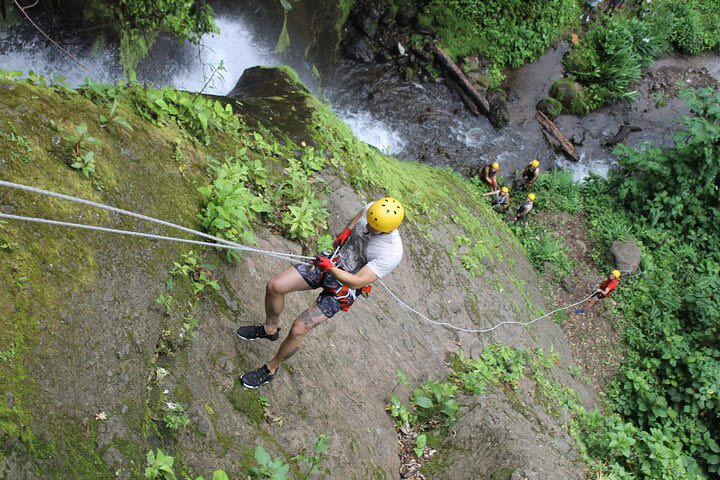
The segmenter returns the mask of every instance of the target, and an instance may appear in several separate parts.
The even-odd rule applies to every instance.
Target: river
[[[503,166],[500,174],[520,168],[531,159],[540,158],[544,168],[558,167],[572,170],[577,180],[592,172],[605,176],[613,164],[612,145],[606,145],[624,127],[629,132],[624,141],[637,147],[647,142],[668,145],[674,117],[687,112],[682,102],[671,95],[660,96],[678,80],[694,85],[712,84],[720,79],[720,59],[716,54],[690,58],[668,57],[657,61],[637,87],[641,98],[634,104],[624,103],[603,108],[584,117],[565,115],[558,118],[557,125],[579,143],[580,162],[571,162],[549,148],[534,117],[536,102],[545,96],[552,82],[562,76],[561,58],[568,47],[561,43],[549,49],[538,61],[509,72],[503,86],[509,93],[510,124],[502,130],[495,129],[485,117],[473,117],[440,79],[434,82],[404,81],[391,64],[360,64],[342,59],[318,86],[309,71],[300,65],[300,76],[315,92],[328,100],[339,117],[343,119],[360,139],[402,159],[420,161],[434,165],[448,165],[465,174],[484,162],[497,161]],[[180,45],[170,39],[161,39],[138,68],[138,80],[156,85],[170,85],[185,90],[224,94],[231,90],[246,68],[257,65],[277,65],[283,62],[274,52],[272,45],[264,44],[241,16],[223,12],[216,20],[221,33],[204,36],[200,46]],[[63,35],[63,44],[86,68],[78,66],[25,23],[0,33],[0,68],[64,77],[68,84],[78,86],[87,76],[97,81],[116,82],[123,77],[116,60],[118,52],[111,45],[93,49],[90,37],[83,35]],[[222,60],[223,69],[215,71]]]

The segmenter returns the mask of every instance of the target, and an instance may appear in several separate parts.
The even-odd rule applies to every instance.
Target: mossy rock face
[[[298,79],[296,75],[291,69],[282,67],[275,68],[259,67],[253,67],[246,70],[228,95],[242,104],[235,110],[241,112],[242,117],[251,124],[258,122],[272,126],[294,138],[302,137],[305,133],[314,111],[314,105],[309,91]]]
[[[587,101],[583,85],[571,79],[563,78],[554,82],[550,89],[550,96],[560,102],[563,108],[571,113],[578,115],[583,115],[588,113],[591,109]]]
[[[561,114],[563,110],[562,104],[554,98],[548,97],[540,100],[536,105],[536,109],[542,112],[551,118],[555,118]]]
[[[175,286],[168,290],[169,269],[191,249],[183,245],[9,222],[0,228],[0,238],[18,242],[11,251],[0,251],[0,351],[16,350],[11,359],[0,361],[0,393],[9,407],[0,409],[0,479],[141,478],[147,451],[158,447],[175,458],[175,471],[185,479],[223,468],[234,478],[241,478],[253,461],[253,449],[261,444],[276,458],[287,461],[325,433],[332,438],[327,463],[331,478],[396,478],[398,473],[397,432],[385,406],[398,367],[414,381],[446,375],[445,353],[457,349],[458,335],[423,323],[381,290],[314,330],[270,385],[257,392],[240,391],[238,377],[272,358],[278,344],[240,342],[235,334],[236,325],[259,323],[264,317],[265,282],[289,266],[285,260],[249,254],[232,264],[218,261],[213,274],[221,286],[221,292],[193,298],[189,279],[173,276]],[[213,181],[211,165],[246,148],[279,183],[291,180],[286,171],[295,147],[288,137],[311,138],[329,163],[308,185],[321,196],[327,192],[330,232],[339,232],[366,202],[384,194],[400,198],[408,207],[401,234],[407,247],[404,260],[387,282],[410,305],[431,307],[434,315],[458,325],[487,327],[492,322],[530,317],[531,306],[545,301],[534,271],[505,223],[493,213],[474,185],[450,170],[390,158],[356,139],[347,126],[308,93],[288,69],[252,69],[238,87],[239,98],[229,99],[241,121],[237,133],[213,129],[210,146],[194,143],[174,120],[159,126],[144,120],[126,97],[120,98],[118,110],[134,128],[133,133],[116,126],[101,127],[97,119],[110,107],[63,88],[42,87],[23,81],[0,81],[0,130],[11,122],[32,147],[29,155],[17,144],[0,137],[0,178],[51,189],[200,229],[199,215],[206,204],[196,189]],[[4,189],[0,191],[2,211],[126,229],[165,232],[138,221]],[[89,179],[67,165],[70,145],[61,139],[82,122],[101,144],[88,147],[96,154],[97,171]],[[538,345],[571,356],[558,328],[550,321],[531,333],[523,329],[497,329],[497,340],[516,346]],[[259,248],[301,254],[301,245],[276,235],[260,222],[253,225]],[[313,293],[288,294],[280,324],[284,331],[314,299]],[[183,403],[191,422],[184,430],[171,431],[162,424],[166,402]],[[197,335],[184,342],[173,342],[191,303],[189,314],[198,320]],[[462,336],[463,346],[470,353],[481,351],[486,341],[481,336]],[[448,460],[484,436],[459,434],[468,444],[448,447]],[[166,313],[157,301],[160,294],[172,294],[174,307]],[[482,472],[492,472],[507,465],[485,457]],[[532,430],[520,418],[517,432]],[[476,313],[454,305],[477,305]],[[516,298],[524,299],[528,308],[516,307]],[[510,410],[507,397],[496,401]]]

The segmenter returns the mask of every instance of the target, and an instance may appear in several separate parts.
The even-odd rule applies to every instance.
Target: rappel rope
[[[313,260],[314,257],[279,252],[275,252],[253,248],[225,239],[165,221],[126,210],[71,196],[24,185],[0,180],[0,186],[17,189],[61,199],[94,207],[151,222],[173,228],[231,246],[238,250],[283,257]],[[99,229],[103,227],[93,227],[93,229]],[[213,246],[220,246],[215,244],[210,244]],[[51,222],[48,219],[44,222]],[[138,236],[148,235],[150,234],[144,234]]]
[[[102,232],[160,240],[169,241],[234,250],[246,250],[236,246],[206,242],[147,233],[116,229],[104,227],[73,223],[42,218],[7,214],[0,212],[0,218],[4,218],[35,223],[39,223]],[[289,257],[290,254],[257,249],[247,250],[252,253],[257,253],[285,260],[289,260],[298,263],[311,264],[295,256]]]
[[[313,265],[305,260],[314,260],[315,257],[258,249],[165,221],[126,210],[71,196],[24,185],[0,180],[0,186],[8,187],[57,198],[98,208],[173,228],[219,242],[213,243],[154,234],[53,220],[35,217],[31,217],[9,214],[0,212],[0,217],[15,220],[96,231],[167,241],[171,241],[183,243],[250,252],[309,265]],[[378,283],[401,305],[426,321],[436,325],[467,333],[487,333],[496,329],[503,325],[519,325],[526,326],[532,324],[557,312],[571,308],[583,303],[590,299],[592,294],[582,300],[567,306],[559,308],[534,319],[525,322],[515,321],[503,321],[491,327],[482,329],[469,329],[456,326],[446,322],[440,322],[432,319],[405,303],[379,278]],[[335,257],[340,249],[338,245],[331,258]]]

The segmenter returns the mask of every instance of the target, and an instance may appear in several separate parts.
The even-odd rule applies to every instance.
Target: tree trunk
[[[468,104],[468,97],[472,102],[473,106],[468,105],[471,110],[479,111],[488,116],[490,110],[489,104],[484,94],[474,86],[472,82],[447,54],[443,50],[434,45],[433,51],[437,59],[447,71],[451,74],[453,78],[467,95],[467,98],[462,99]]]
[[[576,162],[579,161],[579,156],[573,144],[544,113],[537,111],[536,114],[536,119],[548,133],[558,141],[560,149],[564,152],[569,159]],[[552,147],[555,148],[550,141]]]

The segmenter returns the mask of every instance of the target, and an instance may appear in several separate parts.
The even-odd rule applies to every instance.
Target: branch
[[[89,69],[85,66],[71,54],[57,43],[36,24],[27,13],[26,10],[35,6],[40,0],[36,0],[33,4],[23,7],[19,4],[18,0],[13,0],[14,4],[32,25],[46,38],[60,50],[82,68],[87,71]]]

